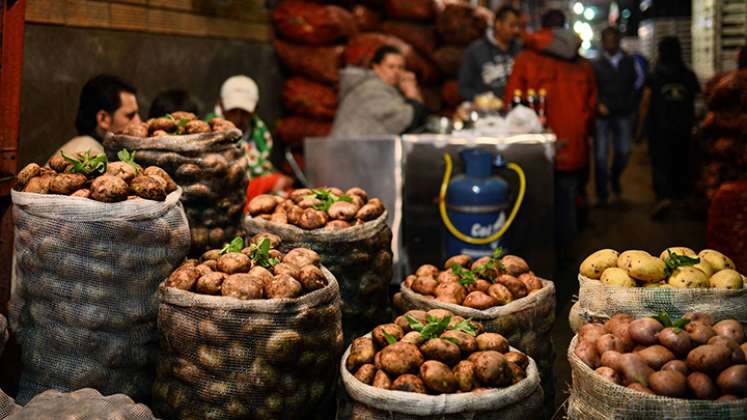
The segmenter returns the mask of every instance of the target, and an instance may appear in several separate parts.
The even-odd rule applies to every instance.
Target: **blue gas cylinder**
[[[465,168],[465,173],[453,177],[449,183],[446,198],[446,209],[449,218],[458,231],[466,235],[476,238],[486,238],[499,231],[506,221],[509,207],[508,196],[508,183],[493,172],[494,164],[493,155],[487,151],[476,149],[463,149],[460,154]],[[494,249],[499,246],[506,248],[503,239],[484,245],[478,245],[470,244],[459,239],[445,229],[446,256],[464,254],[477,258],[483,256],[491,255]],[[503,164],[502,158],[499,154],[494,163],[499,166]]]

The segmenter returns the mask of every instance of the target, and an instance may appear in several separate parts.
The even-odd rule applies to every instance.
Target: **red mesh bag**
[[[388,16],[394,19],[428,21],[434,18],[436,10],[436,2],[433,0],[386,0],[386,9]]]
[[[379,27],[380,21],[379,23],[380,18],[379,13],[363,5],[356,4],[352,7],[351,11],[358,30],[359,32],[374,31]]]
[[[447,77],[457,77],[461,65],[464,49],[460,47],[452,46],[446,46],[436,50],[432,55],[433,60],[438,69]]]
[[[273,44],[281,62],[293,72],[317,81],[329,83],[336,83],[339,77],[338,70],[343,66],[343,56],[344,46],[323,47],[301,46],[295,45],[282,41],[276,40]]]
[[[382,46],[386,45],[390,45],[399,49],[405,56],[407,68],[416,73],[418,77],[419,82],[426,84],[432,84],[438,82],[440,76],[435,66],[412,49],[409,44],[396,37],[379,33],[364,33],[351,38],[345,49],[345,62],[350,65],[367,68],[377,49]]]
[[[305,137],[321,137],[329,135],[332,127],[332,122],[296,115],[291,115],[277,120],[276,125],[276,131],[277,135],[284,144],[302,144]]]
[[[436,33],[432,25],[427,25],[415,23],[392,21],[386,21],[381,23],[380,27],[380,31],[386,34],[392,35],[401,39],[411,45],[416,51],[430,53],[434,51],[436,44]]]
[[[710,207],[708,217],[708,248],[720,251],[733,259],[738,271],[743,272],[747,269],[747,228],[747,179],[722,184],[715,194]]]
[[[283,87],[282,92],[283,104],[286,110],[296,114],[326,119],[333,119],[336,111],[337,101],[336,93],[333,89],[326,85],[314,82],[301,77],[293,77],[285,81]]]
[[[303,2],[298,0],[284,0],[273,10],[272,17],[276,33],[285,39],[304,44],[313,45],[328,45],[354,34],[356,29],[353,17],[347,10],[337,6]]]
[[[484,35],[490,21],[492,21],[492,12],[484,8],[474,7],[468,4],[460,3],[448,3],[438,15],[436,22],[436,27],[439,34],[446,44],[455,45],[466,45]]]
[[[458,91],[458,82],[455,80],[448,80],[442,85],[441,92],[441,96],[444,103],[449,107],[455,107],[459,105],[462,101]]]

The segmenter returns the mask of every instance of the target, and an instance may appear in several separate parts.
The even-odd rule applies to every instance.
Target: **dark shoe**
[[[652,219],[657,219],[662,217],[670,210],[672,205],[672,201],[668,199],[662,199],[657,202],[651,210],[650,215]]]

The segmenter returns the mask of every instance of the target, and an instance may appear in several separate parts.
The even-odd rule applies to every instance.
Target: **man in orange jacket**
[[[556,241],[560,251],[567,248],[577,232],[577,220],[576,203],[579,191],[585,188],[581,181],[588,169],[590,129],[596,107],[597,88],[591,63],[578,55],[579,40],[575,33],[565,28],[565,15],[559,10],[551,10],[542,15],[542,30],[524,36],[524,49],[515,59],[513,70],[506,89],[506,103],[510,103],[514,91],[518,89],[525,93],[529,89],[539,90],[544,89],[546,93],[546,112],[547,124],[557,137],[555,161],[555,189]]]

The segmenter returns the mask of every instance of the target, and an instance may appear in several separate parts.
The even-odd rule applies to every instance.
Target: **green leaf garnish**
[[[338,196],[326,189],[313,189],[311,194],[304,197],[306,199],[316,199],[320,201],[320,203],[312,206],[315,210],[328,211],[331,205],[339,201],[352,202],[352,198],[346,195]]]
[[[684,318],[682,318],[674,322],[673,323],[673,327],[678,329],[682,329],[685,326],[690,322],[690,319]]]
[[[672,323],[671,319],[667,313],[663,312],[661,312],[656,316],[652,317],[661,323],[665,328],[667,327],[671,327]]]
[[[387,333],[386,331],[382,330],[382,332],[388,344],[393,344],[397,342],[397,339],[393,336]]]
[[[269,252],[271,249],[270,239],[264,238],[258,243],[251,243],[249,246],[249,250],[248,255],[254,264],[269,269],[276,265],[281,261],[276,257],[270,257]],[[240,252],[244,247],[244,243],[242,239],[241,248],[236,252]],[[232,243],[236,241],[238,245],[237,239],[241,239],[237,236]]]
[[[208,122],[214,118],[221,118],[221,115],[220,115],[216,113],[213,112],[206,114],[203,120],[206,122]]]
[[[674,252],[668,252],[667,256],[664,260],[665,264],[665,272],[666,276],[670,276],[678,267],[687,266],[691,266],[699,263],[701,258],[695,257],[689,257],[684,255],[680,255]]]
[[[477,331],[472,325],[470,322],[470,319],[466,319],[458,323],[452,328],[449,330],[460,331],[475,336],[477,335]]]
[[[419,332],[421,332],[424,326],[419,322],[414,319],[410,316],[405,314],[405,318],[408,323],[409,327],[413,330]]]
[[[459,283],[463,286],[467,287],[468,285],[475,284],[477,280],[475,273],[469,270],[467,270],[460,266],[454,263],[451,268],[452,272],[457,275],[460,279],[459,278]]]
[[[451,316],[447,316],[439,320],[433,320],[429,322],[419,331],[424,338],[427,339],[435,338],[441,335],[445,331],[449,324],[451,320]]]
[[[237,236],[231,242],[227,244],[220,250],[220,254],[223,255],[227,253],[234,252],[240,252],[244,247],[244,238]]]
[[[142,169],[142,167],[134,161],[136,152],[130,152],[126,149],[121,149],[117,154],[118,159],[123,162],[129,164],[136,172],[140,172]]]
[[[79,173],[83,174],[87,177],[94,175],[106,173],[108,160],[105,154],[101,154],[92,156],[90,150],[78,155],[80,159],[75,159],[65,155],[64,152],[61,152],[62,157],[69,163],[73,165],[69,170],[70,173]]]
[[[454,344],[458,345],[460,344],[459,340],[453,337],[440,337],[445,340],[453,343]]]

